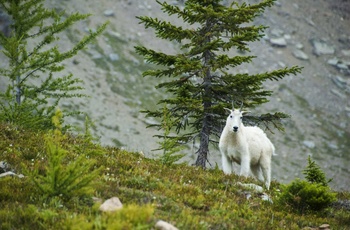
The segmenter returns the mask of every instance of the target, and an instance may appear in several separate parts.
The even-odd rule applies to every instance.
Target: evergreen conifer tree
[[[308,157],[308,164],[304,170],[303,169],[303,174],[304,174],[307,181],[311,183],[317,183],[327,187],[329,183],[330,181],[331,183],[332,179],[326,179],[325,173],[322,170],[316,163],[316,162],[312,160],[310,154]]]
[[[19,124],[30,124],[31,127],[44,127],[51,124],[51,118],[54,114],[56,106],[61,98],[79,97],[84,96],[76,92],[82,89],[81,80],[74,78],[72,74],[58,77],[54,75],[64,69],[62,62],[74,56],[103,31],[108,23],[104,24],[79,41],[73,48],[67,51],[61,52],[57,42],[62,31],[66,30],[75,23],[89,17],[90,16],[77,13],[68,15],[64,12],[59,12],[44,8],[43,4],[44,0],[0,0],[0,7],[3,12],[8,14],[11,19],[10,34],[8,37],[0,31],[0,44],[2,52],[7,60],[3,60],[9,66],[0,69],[0,75],[8,85],[6,92],[0,92],[0,104],[1,108],[0,119]]]
[[[296,66],[257,74],[249,74],[235,73],[234,68],[245,63],[250,63],[255,56],[244,54],[251,52],[247,43],[257,41],[263,37],[263,33],[266,27],[261,25],[257,26],[252,23],[254,19],[262,13],[266,7],[272,6],[275,0],[264,0],[259,3],[250,5],[245,3],[240,4],[235,2],[226,7],[220,0],[189,0],[185,2],[184,8],[156,0],[161,6],[164,13],[177,16],[184,22],[184,26],[175,26],[169,22],[146,16],[137,17],[146,28],[153,28],[158,38],[180,43],[181,53],[171,55],[141,46],[135,47],[137,52],[149,62],[161,66],[161,68],[144,72],[143,75],[161,78],[167,77],[169,80],[159,84],[155,87],[165,89],[172,97],[159,101],[169,106],[173,126],[178,135],[176,140],[186,143],[198,137],[200,142],[195,165],[205,167],[209,150],[209,144],[220,135],[225,107],[231,107],[233,102],[239,104],[244,103],[244,107],[254,107],[268,101],[267,97],[273,93],[264,89],[262,84],[267,80],[278,80],[290,74],[296,75],[302,69]],[[264,114],[260,116],[249,116],[250,121],[272,122],[278,128],[282,128],[280,119],[289,116],[280,112],[273,114]],[[147,115],[158,118],[163,117],[161,107],[154,111],[146,110]],[[228,56],[228,50],[238,51],[236,56]]]

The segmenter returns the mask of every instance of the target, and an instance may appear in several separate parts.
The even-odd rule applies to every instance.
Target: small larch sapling
[[[259,180],[265,182],[266,189],[269,189],[271,180],[271,161],[272,155],[275,155],[275,147],[266,135],[264,131],[258,127],[254,126],[244,126],[242,121],[243,115],[246,111],[242,111],[239,109],[231,109],[233,110],[227,109],[230,113],[226,120],[226,124],[221,135],[219,143],[219,147],[222,157],[222,167],[225,174],[231,174],[233,171],[233,161],[241,165],[240,174],[242,176],[248,177],[251,172]]]

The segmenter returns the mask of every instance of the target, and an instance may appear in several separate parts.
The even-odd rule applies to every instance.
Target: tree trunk
[[[15,86],[16,94],[16,102],[19,106],[21,103],[21,98],[22,94],[21,96],[20,80],[21,80],[19,75],[18,77],[17,75],[16,82],[16,88]]]
[[[208,161],[207,156],[208,158],[209,149],[209,145],[210,127],[210,118],[207,114],[206,117],[204,119],[202,127],[200,134],[200,144],[199,149],[197,152],[198,155],[197,158],[195,165],[204,168],[206,167],[206,162]]]
[[[209,143],[211,132],[211,118],[212,120],[211,111],[212,104],[211,85],[212,82],[211,77],[211,72],[208,66],[207,68],[204,79],[203,78],[204,91],[202,96],[203,104],[203,118],[202,127],[200,133],[200,144],[199,149],[197,152],[198,156],[196,162],[196,166],[200,166],[204,169],[206,167],[206,163],[208,160],[209,147]],[[204,62],[207,67],[209,62],[211,54],[207,51],[205,52],[204,53]],[[210,41],[209,37],[206,41]]]

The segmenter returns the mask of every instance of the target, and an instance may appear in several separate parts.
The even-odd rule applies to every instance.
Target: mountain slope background
[[[238,67],[232,71],[256,73],[296,65],[305,67],[299,76],[290,76],[278,82],[266,82],[266,88],[271,89],[274,93],[269,102],[251,112],[257,114],[280,111],[290,114],[291,118],[284,121],[286,132],[282,133],[276,130],[268,135],[275,145],[278,156],[273,157],[272,176],[276,180],[287,183],[296,177],[303,177],[301,170],[306,167],[308,154],[322,167],[328,178],[334,178],[330,185],[337,190],[350,190],[349,166],[350,160],[350,103],[349,99],[350,89],[350,0],[311,0],[307,1],[297,0],[278,0],[273,8],[267,9],[255,22],[268,26],[265,38],[260,41],[251,44],[251,54],[258,56],[250,65]],[[103,0],[99,1],[87,0],[71,0],[59,1],[47,0],[45,6],[68,12],[92,13],[91,17],[63,34],[58,45],[64,50],[73,46],[85,33],[108,20],[110,23],[105,33],[85,51],[80,53],[72,60],[65,63],[67,71],[84,80],[85,92],[89,98],[61,102],[62,109],[73,109],[86,112],[95,123],[94,134],[99,136],[102,144],[122,147],[131,151],[142,151],[146,157],[157,157],[160,153],[151,150],[158,147],[157,139],[152,136],[159,132],[145,127],[157,121],[145,117],[140,111],[153,108],[158,100],[166,95],[153,88],[159,79],[142,78],[142,72],[152,67],[134,52],[134,45],[141,45],[167,53],[178,53],[179,44],[158,40],[152,30],[145,30],[136,17],[144,15],[166,20],[176,24],[182,23],[176,18],[163,14],[155,0]],[[219,150],[212,148],[209,167],[221,166]],[[182,160],[192,164],[196,160],[195,145],[186,150],[187,156]],[[67,122],[82,126],[84,117],[70,118]],[[167,2],[181,6],[180,2],[167,0]],[[0,78],[0,90],[3,90],[4,83]],[[254,3],[258,1],[251,0],[245,2]],[[222,1],[228,4],[232,1]]]

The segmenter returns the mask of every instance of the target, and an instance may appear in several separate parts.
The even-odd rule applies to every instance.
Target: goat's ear
[[[230,112],[231,113],[233,111],[227,108],[223,108],[226,110]]]
[[[250,113],[250,111],[241,111],[242,114],[246,113]]]

